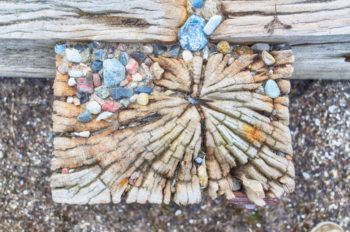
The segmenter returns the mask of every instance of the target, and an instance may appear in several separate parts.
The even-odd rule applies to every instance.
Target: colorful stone
[[[97,60],[93,62],[92,61],[91,68],[91,69],[93,73],[97,73],[101,70],[102,66],[102,62],[98,60]]]
[[[157,44],[153,44],[153,50],[154,50],[153,54],[156,56],[158,56],[166,52],[167,51],[167,47],[164,45]]]
[[[67,48],[66,50],[65,48],[65,53],[66,57],[69,62],[78,63],[80,63],[82,59],[81,55],[80,55],[79,51],[73,48]]]
[[[63,55],[65,53],[66,45],[67,44],[56,44],[55,47],[55,53],[58,54]]]
[[[105,120],[111,117],[113,114],[114,113],[106,111],[101,113],[100,113],[96,119],[97,123],[98,122],[102,120]]]
[[[108,59],[103,62],[103,72],[104,84],[108,87],[113,87],[118,85],[121,81],[125,79],[125,68],[123,64],[119,61],[115,59]]]
[[[109,92],[107,87],[103,85],[95,89],[95,92],[97,96],[103,99],[107,98],[109,96]]]
[[[157,80],[161,79],[162,76],[164,72],[164,69],[160,67],[159,63],[157,62],[156,62],[151,66],[151,70],[156,80],[157,78]]]
[[[72,76],[70,79],[69,77],[68,84],[70,86],[75,86],[76,84],[76,82],[74,78]]]
[[[97,87],[101,86],[102,82],[101,84],[101,79],[98,73],[94,73],[92,76],[94,86]]]
[[[86,107],[87,111],[88,109],[90,113],[95,114],[99,114],[101,112],[101,108],[100,104],[95,101],[92,101],[88,102],[88,103]]]
[[[83,104],[89,101],[89,95],[87,93],[77,92],[76,91],[76,95],[80,101],[80,104]]]
[[[235,47],[234,51],[235,49],[235,51],[238,55],[253,54],[253,53],[252,49],[248,46],[244,45],[245,46],[241,46]]]
[[[231,52],[231,48],[229,43],[226,41],[220,41],[217,45],[217,51],[224,54],[229,54]]]
[[[81,112],[78,117],[78,121],[85,123],[90,122],[92,119],[92,115],[87,109],[83,109],[85,110]]]
[[[135,74],[138,71],[139,65],[137,61],[135,59],[131,58],[125,67],[126,71],[131,74]]]
[[[208,38],[207,40],[205,33],[204,35],[203,29],[205,22],[205,20],[199,16],[195,15],[190,16],[181,28],[178,33],[178,36],[181,47],[182,47],[191,51],[197,51],[201,49],[208,43]]]
[[[106,50],[104,49],[99,49],[94,53],[95,59],[96,60],[103,61],[106,53]]]
[[[193,56],[193,54],[188,50],[184,50],[182,54],[182,57],[185,62],[185,63],[189,63],[192,62]]]
[[[140,73],[136,73],[132,75],[132,80],[135,82],[139,82],[143,80],[143,78],[141,74]]]
[[[146,55],[141,52],[135,51],[137,52],[133,52],[131,55],[131,57],[132,57],[140,64],[145,60],[146,56]]]
[[[123,98],[130,97],[133,95],[133,90],[131,89],[119,87],[117,87],[113,89],[110,93],[110,94],[114,100],[118,100]]]
[[[191,3],[192,6],[196,8],[201,8],[203,6],[203,2],[205,1],[202,0],[192,0]]]
[[[103,111],[107,111],[112,113],[117,112],[120,108],[120,106],[110,101],[105,102],[102,106],[102,109]]]
[[[119,58],[118,58],[121,63],[125,66],[129,61],[129,56],[126,52],[122,52],[119,56]]]
[[[262,59],[266,65],[273,65],[275,62],[275,60],[273,56],[266,51],[264,50],[262,53]]]
[[[136,93],[145,93],[150,94],[152,92],[152,88],[149,86],[145,86],[143,87],[136,87],[135,90]]]
[[[149,101],[149,95],[145,93],[140,93],[137,98],[137,103],[140,105],[144,105],[142,106],[148,105]]]
[[[213,15],[207,23],[204,28],[203,31],[206,35],[211,35],[220,24],[222,20],[222,16],[220,15]]]
[[[180,46],[176,45],[172,45],[170,48],[169,53],[173,58],[178,58],[178,55],[180,50]]]
[[[265,92],[265,94],[271,98],[276,98],[280,96],[280,90],[276,82],[276,81],[269,79],[266,83],[264,88]]]

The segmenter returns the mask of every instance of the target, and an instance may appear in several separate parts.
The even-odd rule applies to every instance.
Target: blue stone
[[[162,54],[167,51],[167,47],[165,45],[153,44],[152,46],[154,51],[153,52],[155,56],[158,56]]]
[[[119,61],[115,59],[108,59],[103,62],[103,72],[104,84],[108,87],[113,87],[118,85],[121,81],[125,79],[125,68],[123,64]]]
[[[280,96],[280,90],[277,84],[274,80],[269,79],[266,83],[264,88],[265,90],[265,94],[271,98],[276,98]]]
[[[152,88],[150,86],[146,86],[144,87],[136,87],[135,90],[136,93],[145,93],[150,94],[152,92]]]
[[[76,49],[80,52],[83,52],[84,51],[84,47],[80,44],[77,44],[73,47]]]
[[[109,92],[107,87],[103,85],[95,89],[95,92],[97,96],[103,99],[107,98],[109,96]]]
[[[119,87],[117,87],[113,89],[110,93],[110,94],[113,98],[114,100],[118,100],[122,98],[127,98],[132,96],[133,94],[133,90],[131,89]]]
[[[176,45],[174,45],[170,47],[169,54],[174,58],[178,58],[179,50],[180,50],[180,46]]]
[[[119,56],[119,60],[125,67],[126,65],[129,61],[129,56],[126,52],[122,52]]]
[[[201,8],[203,5],[203,0],[192,0],[191,5],[196,8]]]
[[[55,47],[55,52],[56,54],[60,54],[63,55],[65,51],[66,47],[66,44],[56,44]]]
[[[89,101],[89,95],[87,93],[77,92],[76,91],[76,95],[79,99],[81,104],[83,104]]]
[[[192,15],[192,16],[188,18],[185,24],[183,25],[178,33],[178,36],[181,47],[182,47],[191,51],[197,51],[201,49],[208,43],[208,38],[207,40],[206,36],[203,31],[203,28],[205,24],[205,20],[199,16],[195,15]]]
[[[203,32],[207,35],[211,35],[214,31],[220,24],[222,20],[222,16],[218,15],[213,15],[209,20],[207,24],[205,26],[203,30]]]
[[[81,112],[78,117],[78,121],[85,123],[90,122],[92,119],[92,115],[87,109],[83,109],[85,110]]]
[[[134,52],[131,54],[131,58],[132,57],[140,64],[146,59],[146,55],[141,52],[136,52],[138,51]]]
[[[193,98],[188,98],[188,101],[191,102],[189,103],[193,105],[197,103],[196,102]]]
[[[101,70],[102,66],[102,62],[97,60],[93,62],[92,61],[91,68],[93,73],[97,73]]]
[[[95,43],[91,42],[84,45],[87,49],[88,48],[93,49],[94,48],[94,44]]]
[[[105,49],[99,49],[93,54],[95,55],[95,59],[98,60],[103,61],[104,59],[104,58],[106,51]]]

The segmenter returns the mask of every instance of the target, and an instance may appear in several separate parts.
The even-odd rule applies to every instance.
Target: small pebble
[[[68,66],[66,65],[60,65],[57,69],[59,73],[63,74],[67,74],[68,72]]]
[[[270,47],[269,44],[263,43],[257,43],[253,45],[252,44],[251,49],[255,52],[260,52],[265,51],[263,50],[269,51]]]
[[[75,97],[73,99],[73,104],[77,106],[81,105],[80,104],[80,102],[79,98]]]
[[[191,102],[189,103],[193,105],[197,103],[196,102],[193,98],[188,98],[188,101]]]
[[[97,87],[101,86],[102,82],[101,84],[101,79],[99,74],[98,73],[94,73],[92,76],[94,86]]]
[[[147,57],[144,62],[146,65],[150,67],[153,63],[153,61],[148,57]]]
[[[93,62],[92,61],[91,68],[93,73],[97,73],[101,70],[102,66],[102,61],[97,60]]]
[[[79,98],[80,102],[80,104],[83,104],[89,101],[89,95],[87,93],[77,92],[76,91],[76,96]]]
[[[103,85],[95,89],[95,92],[97,96],[103,99],[107,98],[109,96],[109,92],[107,87]]]
[[[185,23],[181,28],[178,33],[178,37],[181,47],[188,50],[193,51],[197,51],[202,49],[208,42],[208,40],[206,36],[203,31],[203,28],[205,24],[205,20],[199,16],[195,15],[193,15],[189,17]]]
[[[90,49],[85,49],[81,54],[82,59],[81,62],[82,63],[89,63],[90,61]]]
[[[74,48],[80,52],[83,52],[84,50],[84,46],[83,48],[82,44],[78,43],[79,44],[75,44],[74,47]]]
[[[130,103],[129,99],[125,98],[123,99],[121,99],[120,102],[124,107],[127,107]]]
[[[83,74],[81,70],[76,67],[75,67],[71,69],[70,69],[68,73],[69,76],[74,78],[78,78],[83,76]]]
[[[85,110],[81,112],[78,117],[78,121],[85,123],[90,122],[92,119],[92,115],[87,109],[83,109]]]
[[[145,93],[150,94],[152,92],[152,88],[149,86],[145,86],[143,87],[139,87],[135,88],[135,92],[138,93]]]
[[[203,31],[206,35],[211,35],[220,24],[222,20],[222,16],[220,15],[213,15],[207,23],[204,28]]]
[[[198,164],[202,164],[203,160],[203,158],[201,157],[197,157],[195,160],[196,163]]]
[[[208,60],[209,56],[209,50],[208,46],[205,46],[203,50],[202,51],[203,56],[202,54],[202,56],[204,60]]]
[[[95,101],[91,101],[87,104],[86,109],[89,110],[90,113],[95,114],[99,114],[101,112],[101,108],[100,104]]]
[[[112,96],[114,100],[118,100],[123,98],[130,97],[133,95],[133,90],[131,89],[119,87],[117,87],[113,89],[110,93],[111,97]]]
[[[65,53],[66,45],[67,44],[56,44],[55,47],[55,53],[58,54],[63,55]]]
[[[265,94],[271,98],[275,98],[279,97],[280,93],[280,90],[276,82],[276,81],[269,79],[266,83],[264,88],[265,92]]]
[[[175,216],[177,216],[181,215],[182,212],[179,208],[177,211],[176,209]]]
[[[74,132],[74,135],[80,137],[88,138],[90,135],[90,131],[83,131],[81,132]]]
[[[157,78],[157,80],[161,79],[162,76],[164,72],[164,69],[160,67],[160,66],[158,62],[156,62],[152,64],[151,69],[152,72],[156,80]]]
[[[102,110],[104,111],[107,111],[112,113],[116,112],[120,109],[119,105],[116,104],[110,101],[105,102],[102,106]]]
[[[230,57],[232,58],[229,58],[228,63],[228,65],[230,65],[235,61],[234,57]]]
[[[103,61],[106,53],[106,50],[104,49],[99,49],[94,53],[95,59],[95,60],[102,61]]]
[[[131,74],[135,74],[138,70],[139,66],[138,62],[134,59],[131,58],[125,67],[127,72]]]
[[[68,84],[70,86],[75,86],[76,84],[76,82],[74,78],[72,76],[70,79],[69,77]]]
[[[82,77],[77,79],[77,89],[79,92],[86,93],[90,94],[94,92],[93,86],[88,82],[86,78],[82,78]]]
[[[188,63],[192,62],[193,57],[192,52],[188,50],[184,50],[182,54],[182,57],[185,62]]]
[[[122,87],[123,87],[127,86],[129,82],[128,79],[124,79],[124,80],[120,82],[119,86]]]
[[[72,104],[74,102],[74,98],[70,96],[69,98],[68,96],[66,102]]]
[[[273,65],[275,62],[275,60],[273,56],[264,50],[262,53],[262,59],[266,65]]]
[[[64,174],[68,174],[69,172],[68,168],[63,168],[61,173]]]
[[[134,82],[138,82],[143,80],[142,75],[138,73],[136,73],[132,75],[132,79]]]
[[[140,105],[144,105],[142,106],[148,105],[149,101],[149,95],[145,93],[140,93],[137,98],[137,103]]]
[[[204,0],[192,0],[191,5],[196,8],[201,8],[203,5]]]
[[[292,48],[291,45],[287,44],[275,44],[271,46],[271,50],[290,50]]]
[[[178,55],[180,50],[180,46],[176,45],[172,45],[170,48],[169,53],[173,58],[178,58]]]
[[[121,81],[125,79],[125,75],[126,71],[124,65],[119,61],[115,59],[108,59],[103,62],[103,72],[104,84],[108,87],[113,87],[118,85]]]
[[[235,51],[238,55],[253,54],[253,52],[251,48],[249,46],[243,45],[244,46],[239,46],[235,47],[234,51],[235,49]]]
[[[157,44],[153,44],[153,54],[156,56],[158,56],[166,52],[167,51],[167,47],[164,45]]]
[[[125,66],[129,61],[129,56],[126,52],[122,52],[119,56],[119,61]]]
[[[126,51],[128,47],[127,46],[127,45],[123,43],[119,43],[118,47],[116,48],[121,51]]]
[[[131,57],[133,57],[139,64],[143,63],[144,59],[145,61],[146,55],[141,52],[135,51],[137,52],[133,52],[131,55]]]
[[[146,54],[150,54],[153,53],[153,46],[149,45],[144,45],[141,50],[142,52]]]
[[[80,55],[79,51],[73,48],[67,48],[65,51],[65,53],[66,57],[69,62],[78,63],[80,63],[82,59],[81,55]]]
[[[105,111],[107,112],[103,112],[98,115],[96,119],[97,123],[98,122],[102,120],[105,120],[109,118],[114,114],[111,112]]]
[[[132,103],[136,102],[138,95],[139,94],[136,94],[131,97],[130,98],[130,102]]]
[[[231,52],[231,48],[228,42],[226,41],[220,41],[217,45],[217,51],[224,54],[229,54]]]

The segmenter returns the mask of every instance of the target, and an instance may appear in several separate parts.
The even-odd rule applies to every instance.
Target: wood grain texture
[[[30,1],[21,0],[17,1],[0,1],[0,38],[7,39],[64,40],[104,40],[113,41],[138,42],[157,41],[172,42],[176,40],[177,36],[177,29],[183,24],[187,17],[185,0],[108,0],[90,1],[86,0],[66,1],[51,0],[43,1]]]
[[[40,43],[30,40],[1,40],[0,53],[0,57],[7,57],[0,60],[0,76],[5,77],[52,78],[56,76],[55,64],[54,41],[43,41]],[[293,53],[295,57],[294,72],[291,79],[317,79],[340,80],[350,80],[350,62],[345,62],[345,58],[350,56],[350,43],[341,43],[337,44],[327,44],[301,45],[293,46]]]
[[[222,11],[226,18],[223,22],[210,38],[214,40],[225,40],[236,43],[253,43],[258,41],[271,42],[287,42],[293,44],[318,43],[343,42],[350,42],[350,1],[346,0],[315,1],[303,0],[250,0],[246,1],[226,0],[222,0]]]

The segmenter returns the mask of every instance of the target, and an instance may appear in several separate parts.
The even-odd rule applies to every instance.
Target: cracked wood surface
[[[350,1],[346,0],[317,1],[301,0],[251,0],[247,1],[229,0],[222,0],[222,11],[225,17],[223,22],[210,38],[214,40],[225,40],[235,43],[251,43],[259,41],[279,43],[286,42],[292,44],[321,43],[342,42],[350,42]]]
[[[143,41],[143,42],[152,41],[175,42],[177,37],[177,29],[183,24],[187,17],[185,0],[145,0],[141,1],[135,0],[110,0],[88,1],[84,0],[72,1],[59,1],[55,0],[41,1],[0,1],[0,39],[62,40],[102,40],[115,41],[136,42]]]
[[[74,95],[75,89],[67,85],[68,76],[57,73],[54,85],[54,94],[57,99],[54,103],[53,125],[55,150],[51,168],[54,172],[51,179],[52,194],[54,201],[63,203],[82,204],[119,203],[124,197],[127,203],[168,203],[172,200],[181,205],[200,203],[203,189],[213,199],[221,195],[234,202],[235,196],[233,178],[239,179],[243,186],[243,190],[254,204],[263,206],[265,197],[277,198],[294,191],[294,167],[292,161],[293,154],[289,129],[288,94],[290,90],[289,79],[293,70],[291,66],[294,60],[291,50],[270,52],[275,57],[277,66],[272,66],[272,76],[269,68],[256,65],[262,62],[259,54],[242,55],[231,64],[227,63],[231,55],[213,53],[203,67],[203,60],[195,57],[189,68],[180,60],[165,57],[151,58],[160,64],[165,71],[164,75],[155,83],[176,92],[169,96],[161,94],[150,96],[150,103],[146,106],[133,104],[115,114],[120,129],[116,129],[113,122],[98,122],[94,119],[88,123],[79,123],[76,118],[83,108],[65,102],[65,97]],[[282,96],[272,99],[256,90],[268,79],[274,79],[282,82]],[[88,138],[78,138],[73,136],[71,132],[88,130],[93,134]],[[186,98],[196,89],[196,104],[191,104]],[[199,165],[194,162],[195,158],[205,153],[205,164]],[[66,174],[61,172],[62,168],[68,168],[73,171]],[[252,66],[259,66],[254,76],[251,72]],[[57,67],[62,59],[57,58]],[[169,80],[170,84],[160,80]],[[239,196],[238,201],[243,201]]]

